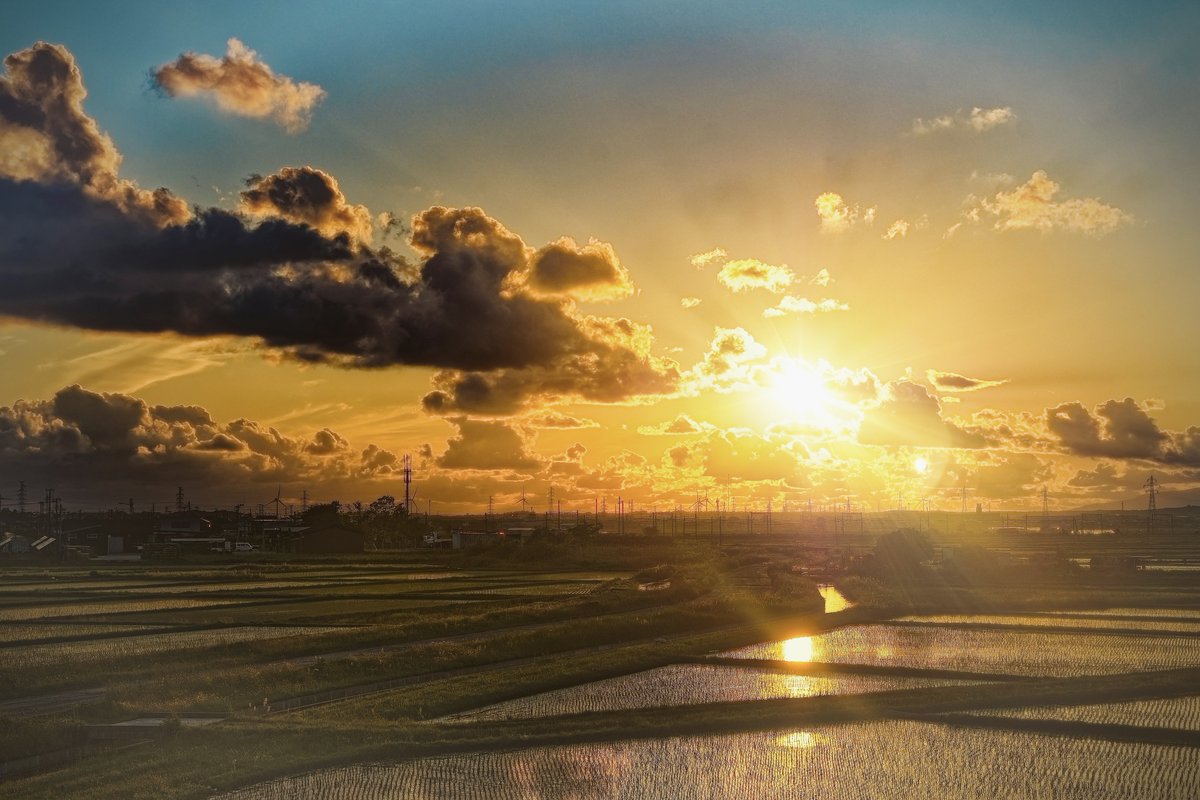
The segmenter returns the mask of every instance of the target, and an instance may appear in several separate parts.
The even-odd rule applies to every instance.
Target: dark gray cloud
[[[8,74],[0,78],[0,206],[0,315],[99,330],[246,336],[300,359],[351,367],[428,366],[446,369],[427,404],[432,410],[516,410],[534,398],[577,395],[590,400],[617,401],[639,393],[670,391],[678,377],[676,365],[651,357],[649,329],[624,320],[580,315],[566,296],[536,296],[525,291],[534,250],[479,208],[430,208],[413,218],[410,242],[421,258],[411,265],[386,250],[373,250],[361,242],[361,207],[348,204],[331,176],[303,166],[253,180],[243,199],[260,219],[216,209],[187,209],[166,191],[147,193],[116,177],[121,156],[82,109],[83,83],[71,54],[62,47],[41,44],[6,59]]]
[[[1200,428],[1193,426],[1181,432],[1163,431],[1142,405],[1128,397],[1121,400],[1110,399],[1090,411],[1079,402],[1064,403],[1046,410],[1045,423],[1056,444],[1073,455],[1119,459],[1138,459],[1185,466],[1200,466]]]

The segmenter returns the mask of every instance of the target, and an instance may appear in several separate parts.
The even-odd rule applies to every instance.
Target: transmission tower
[[[410,513],[412,500],[411,493],[412,469],[412,464],[411,455],[406,454],[403,459],[403,477],[405,489],[405,495],[404,508],[406,516]]]
[[[18,511],[23,516],[25,512],[26,498],[26,486],[24,481],[20,481],[18,491]]]
[[[177,512],[182,512],[184,509],[184,491],[182,486],[177,488],[176,499],[176,508]]]
[[[1049,496],[1047,487],[1044,486],[1041,493],[1043,502],[1042,517],[1043,525],[1045,525],[1048,514],[1048,498]]]
[[[1152,473],[1143,486],[1148,498],[1148,522],[1147,533],[1153,533],[1156,510],[1156,499],[1158,492],[1159,483]]]

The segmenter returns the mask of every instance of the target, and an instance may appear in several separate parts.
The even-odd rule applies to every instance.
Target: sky
[[[0,48],[0,464],[0,506],[12,507],[22,480],[31,499],[52,486],[69,507],[167,504],[181,485],[196,504],[225,505],[402,495],[403,456],[411,455],[418,503],[437,512],[519,508],[522,492],[542,511],[551,488],[565,511],[624,502],[665,511],[706,497],[745,508],[841,506],[1011,509],[1139,504],[1150,475],[1181,498],[1200,487],[1200,272],[1200,161],[1193,150],[1200,108],[1200,8],[1193,3],[650,3],[452,2],[437,4],[206,3],[189,9],[129,1],[97,17],[88,5],[46,2],[7,12]]]

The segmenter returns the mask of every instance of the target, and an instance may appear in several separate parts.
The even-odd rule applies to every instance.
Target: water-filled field
[[[765,798],[819,798],[823,800],[858,800],[862,798],[955,798],[961,800],[1015,798],[1179,800],[1194,798],[1200,779],[1200,756],[1192,748],[1048,737],[1037,737],[1001,731],[954,728],[928,723],[886,721],[773,732],[567,746],[432,758],[405,763],[361,765],[284,778],[220,796],[221,800],[274,800],[278,798],[404,800],[531,800],[745,800]]]
[[[973,712],[979,715],[1011,717],[1026,719],[1043,719],[1085,722],[1095,724],[1142,726],[1180,729],[1200,732],[1200,696],[1106,704],[1093,704],[1073,706],[1046,706]]]
[[[962,683],[954,681],[881,676],[807,676],[775,673],[738,667],[710,665],[674,665],[513,700],[454,716],[454,720],[465,721],[528,718],[596,711],[780,698],[799,698],[826,695],[856,694]]]
[[[1187,635],[1146,637],[991,630],[977,630],[949,627],[908,627],[883,624],[849,627],[814,636],[748,646],[720,654],[726,657],[844,663],[998,673],[1033,676],[1068,676],[1130,672],[1200,665],[1200,637]]]
[[[946,625],[982,625],[1087,628],[1101,630],[1137,630],[1174,632],[1188,634],[1200,634],[1200,617],[1167,617],[1153,620],[1133,617],[1118,619],[1098,618],[1090,616],[1009,615],[971,615],[948,614],[944,615],[909,616],[897,618],[896,622],[907,622]]]

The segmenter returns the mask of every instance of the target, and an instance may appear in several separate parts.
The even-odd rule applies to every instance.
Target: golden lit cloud
[[[919,118],[914,120],[912,130],[913,135],[924,135],[940,132],[958,130],[976,133],[982,133],[1002,125],[1014,123],[1018,118],[1011,107],[999,107],[987,109],[974,107],[968,112],[959,110],[952,114],[948,114],[928,119]]]
[[[252,176],[247,182],[247,189],[241,192],[240,208],[248,214],[260,217],[277,217],[309,225],[328,236],[345,233],[355,240],[364,243],[369,243],[372,236],[372,215],[366,206],[348,203],[335,177],[317,168],[305,166],[301,167],[285,167],[270,176]]]
[[[762,312],[763,316],[769,318],[779,317],[791,314],[809,314],[849,310],[848,304],[830,298],[814,301],[807,298],[790,295],[785,295],[775,307],[769,308]]]
[[[906,238],[910,228],[910,223],[902,219],[898,219],[891,224],[886,232],[882,236],[883,239],[888,240],[899,238]]]
[[[596,301],[617,299],[632,294],[633,288],[628,272],[618,259],[610,244],[592,239],[585,245],[578,245],[571,237],[564,237],[539,249],[531,256],[526,280],[527,284],[538,295],[567,295],[578,299]]]
[[[702,300],[696,297],[684,297],[680,299],[680,304],[683,309],[689,309],[694,308],[701,304]]]
[[[820,195],[815,199],[814,203],[820,222],[820,229],[822,233],[842,233],[859,222],[870,225],[874,222],[876,214],[876,207],[871,207],[863,209],[858,205],[850,206],[846,204],[840,194],[833,192],[828,192]]]
[[[927,380],[937,391],[946,392],[968,392],[1002,385],[1008,382],[1007,380],[989,380],[972,378],[954,373],[928,369],[926,373]]]
[[[1134,220],[1131,214],[1094,198],[1072,198],[1059,200],[1060,184],[1049,178],[1045,171],[1037,170],[1027,182],[1009,191],[1000,191],[992,199],[985,198],[965,213],[966,220],[972,222],[980,221],[986,214],[995,217],[994,228],[1001,231],[1020,230],[1036,230],[1043,233],[1060,230],[1097,236],[1103,236]]]
[[[703,269],[714,264],[723,263],[727,258],[727,252],[721,248],[715,248],[715,249],[694,255],[690,257],[690,262],[696,269]]]
[[[718,281],[736,293],[756,289],[762,289],[775,294],[784,292],[795,281],[795,275],[787,265],[773,265],[754,259],[742,259],[727,262],[718,273]]]
[[[286,76],[278,75],[253,51],[236,38],[230,38],[227,44],[227,52],[222,58],[191,52],[183,53],[176,61],[159,66],[152,74],[155,84],[172,97],[188,97],[204,96],[212,98],[220,109],[241,116],[262,119],[271,119],[291,133],[297,133],[308,127],[313,109],[327,96],[323,88],[312,83],[297,82]]]

